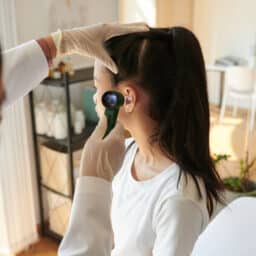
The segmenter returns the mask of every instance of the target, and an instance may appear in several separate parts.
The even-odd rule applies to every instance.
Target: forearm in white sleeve
[[[72,207],[70,219],[68,228],[59,248],[58,253],[59,256],[110,256],[113,245],[113,239],[110,215],[110,211],[112,198],[112,190],[111,183],[100,178],[92,177],[80,177],[77,181],[76,189]]]
[[[176,197],[165,200],[156,216],[155,220],[153,224],[156,234],[156,238],[153,250],[153,256],[161,256],[165,255],[172,256],[189,256],[191,253],[194,245],[201,231],[203,220],[202,214],[200,208],[196,204],[189,200],[182,198]]]
[[[3,80],[5,88],[6,94],[6,100],[4,103],[4,108],[10,105],[25,95],[36,87],[48,74],[48,64],[45,56],[41,48],[36,41],[33,40],[3,52]]]

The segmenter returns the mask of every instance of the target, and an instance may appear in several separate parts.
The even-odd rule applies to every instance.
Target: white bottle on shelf
[[[83,127],[81,122],[80,121],[76,121],[74,126],[74,130],[75,134],[81,134],[83,130]]]
[[[82,133],[82,132],[85,127],[85,116],[83,111],[81,110],[77,110],[75,114],[75,122],[74,129],[76,134],[78,134]]]
[[[82,110],[78,110],[76,111],[75,120],[78,121],[82,124],[83,130],[85,127],[85,115],[83,111]]]
[[[47,133],[46,131],[47,136],[52,137],[54,134],[53,126],[55,117],[55,114],[50,108],[47,112]]]
[[[53,126],[54,133],[54,137],[57,139],[63,139],[67,138],[67,122],[66,113],[64,112],[57,112],[55,116]]]

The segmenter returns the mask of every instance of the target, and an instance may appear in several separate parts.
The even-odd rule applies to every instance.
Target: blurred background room
[[[247,195],[256,196],[256,167],[254,159],[256,159],[256,128],[255,119],[256,97],[255,87],[256,49],[256,0],[42,0],[0,0],[0,40],[4,49],[8,49],[24,42],[44,36],[59,29],[65,29],[99,23],[116,22],[127,23],[139,21],[147,22],[151,27],[183,26],[193,31],[200,41],[204,56],[208,82],[208,91],[211,113],[211,131],[210,136],[211,152],[218,170],[225,183],[227,197],[230,201],[239,196]],[[44,256],[57,255],[58,245],[67,227],[81,154],[82,146],[93,130],[98,121],[94,108],[92,97],[94,93],[93,82],[93,60],[73,55],[55,60],[47,78],[31,93],[9,108],[3,120],[0,153],[0,255],[13,255],[26,256],[31,255]]]

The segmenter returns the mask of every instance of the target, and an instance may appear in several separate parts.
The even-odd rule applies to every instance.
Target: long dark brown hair
[[[112,38],[105,42],[105,46],[110,55],[115,62],[118,68],[118,74],[112,74],[113,83],[116,87],[120,81],[131,80],[146,91],[150,97],[149,116],[160,125],[151,138],[151,143],[155,142],[159,143],[161,149],[164,154],[179,165],[180,169],[180,179],[182,172],[186,175],[191,175],[197,187],[200,197],[202,196],[197,178],[201,178],[205,185],[207,197],[207,206],[210,217],[212,215],[215,203],[218,201],[222,202],[220,193],[223,189],[223,185],[214,165],[210,154],[209,143],[209,131],[210,127],[209,114],[209,107],[205,66],[204,60],[199,42],[193,33],[187,29],[182,27],[174,27],[170,28],[152,28],[148,31],[129,34]]]

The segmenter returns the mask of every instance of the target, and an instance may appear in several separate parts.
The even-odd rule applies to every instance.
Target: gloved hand
[[[111,182],[115,174],[118,172],[122,165],[124,157],[125,151],[125,141],[124,130],[121,124],[117,123],[115,127],[105,139],[102,139],[104,135],[107,125],[107,120],[105,116],[106,115],[102,115],[97,126],[92,134],[87,141],[83,149],[80,166],[80,176],[92,176],[102,178],[106,180]]]
[[[71,30],[60,31],[59,30],[51,35],[55,44],[57,51],[57,57],[63,55],[77,53],[89,57],[96,58],[102,61],[103,64],[109,68],[112,72],[117,73],[117,68],[115,64],[110,57],[104,48],[104,42],[112,37],[135,32],[145,31],[149,30],[148,24],[144,23],[118,24],[111,23],[107,24],[99,24],[90,26],[75,28]]]

